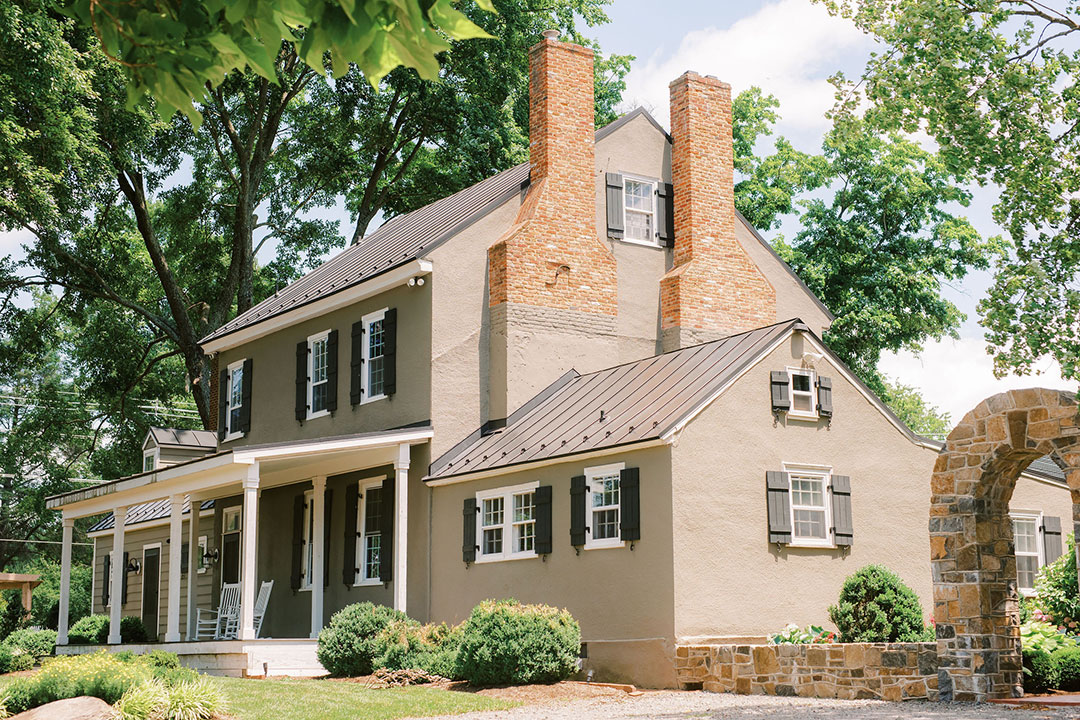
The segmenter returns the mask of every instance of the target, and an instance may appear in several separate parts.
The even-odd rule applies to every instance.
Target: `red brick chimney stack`
[[[738,242],[735,235],[733,148],[730,85],[713,78],[688,71],[670,84],[674,237],[673,267],[661,281],[661,321],[665,351],[766,325],[776,321],[775,291]]]

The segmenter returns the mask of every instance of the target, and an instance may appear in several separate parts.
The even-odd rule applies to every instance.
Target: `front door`
[[[143,560],[142,595],[142,620],[153,641],[158,636],[159,609],[159,587],[160,565],[160,546],[151,548],[144,548]]]
[[[223,535],[222,546],[222,557],[221,561],[222,573],[222,583],[238,583],[240,579],[240,532],[230,532]]]

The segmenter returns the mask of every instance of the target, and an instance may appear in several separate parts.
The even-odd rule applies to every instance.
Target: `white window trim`
[[[1045,559],[1044,534],[1042,530],[1043,512],[1034,510],[1018,510],[1009,512],[1010,521],[1021,519],[1034,520],[1037,551],[1037,575],[1045,566]],[[1017,586],[1021,595],[1025,597],[1036,595],[1034,587],[1028,588],[1021,587],[1019,583],[1019,572],[1017,572]],[[1015,547],[1015,530],[1014,533],[1014,556],[1018,556]],[[1028,557],[1031,553],[1023,553]]]
[[[625,467],[625,463],[619,462],[600,466],[588,467],[583,470],[586,480],[586,537],[584,549],[589,550],[621,548],[626,546],[626,542],[619,537],[594,540],[591,528],[593,512],[591,503],[592,481],[597,478],[615,473],[620,473]],[[622,520],[620,506],[619,511],[619,519],[620,525]],[[621,478],[620,480],[620,501],[622,497]]]
[[[511,486],[507,486],[476,492],[476,498],[479,516],[476,525],[476,543],[478,548],[474,562],[478,564],[514,560],[522,560],[541,557],[535,550],[535,543],[533,551],[517,552],[513,551],[513,496],[522,493],[535,492],[539,485],[538,481]],[[498,554],[483,554],[483,500],[503,497],[503,522],[501,526],[503,530],[503,552]]]
[[[312,581],[314,559],[313,548],[313,527],[314,523],[313,510],[314,490],[310,489],[304,492],[304,502],[302,536],[302,549],[301,586],[298,591],[309,593],[312,589]]]
[[[835,528],[833,522],[831,500],[831,486],[833,470],[831,466],[808,464],[783,463],[784,472],[788,475],[789,511],[792,535],[792,540],[787,547],[822,548],[835,548]],[[791,478],[792,474],[823,478],[823,497],[826,533],[824,539],[802,538],[796,535],[795,510],[794,496],[791,485]]]
[[[385,480],[379,479],[375,481],[360,482],[359,487],[360,498],[357,508],[358,515],[356,545],[357,571],[354,576],[353,587],[366,587],[384,585],[381,577],[362,579],[366,562],[366,550],[365,546],[366,534],[366,510],[368,491],[372,488],[381,488]],[[386,501],[384,497],[382,501],[385,505]],[[382,550],[380,545],[380,555]]]
[[[156,447],[150,450],[144,450],[143,455],[143,472],[149,472],[160,469],[160,447]],[[145,462],[148,457],[153,457],[153,467],[148,470],[145,467]]]
[[[313,404],[313,393],[314,389],[313,376],[313,357],[314,359],[313,347],[314,343],[323,340],[328,340],[330,329],[326,330],[307,337],[307,381],[306,396],[307,410],[306,419],[309,420],[330,415],[329,409],[324,409],[317,412],[312,412]]]
[[[363,329],[361,383],[361,404],[378,401],[387,398],[384,392],[373,396],[369,393],[370,338],[370,325],[374,322],[385,319],[385,315],[389,307],[362,316],[361,320]],[[384,376],[384,389],[385,387],[385,374]]]
[[[788,376],[789,398],[790,406],[787,412],[787,417],[792,419],[816,421],[819,419],[816,381],[818,376],[813,368],[795,367],[788,366],[787,370]],[[795,394],[793,378],[796,374],[808,376],[810,381],[810,402],[812,410],[808,412],[795,410]]]
[[[659,200],[657,193],[658,182],[657,178],[651,178],[623,173],[623,182],[621,198],[622,202],[624,229],[622,242],[656,248],[662,246],[659,239],[657,204]],[[634,212],[646,214],[639,210],[627,208],[626,203],[626,180],[652,185],[653,198],[652,223],[652,240],[645,240],[629,237],[626,231],[626,216],[628,212]]]
[[[233,376],[235,370],[240,369],[242,375],[244,362],[245,364],[246,359],[242,359],[228,365],[226,372],[227,376],[226,388],[222,389],[226,392],[226,403],[225,422],[227,430],[222,442],[227,442],[244,437],[243,431],[234,431],[231,425],[231,415],[234,408],[231,403]],[[242,382],[247,382],[247,378],[242,378]],[[240,406],[235,407],[242,407],[242,397]]]
[[[198,543],[199,555],[197,559],[197,574],[204,574],[208,569],[204,559],[208,546],[208,536],[202,535],[198,537]]]

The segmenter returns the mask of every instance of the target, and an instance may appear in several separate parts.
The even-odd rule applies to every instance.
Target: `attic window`
[[[790,376],[791,388],[791,408],[789,412],[790,416],[809,418],[817,419],[816,405],[814,395],[814,371],[800,368],[789,368],[788,372]]]
[[[624,186],[623,190],[624,208],[625,238],[651,244],[656,244],[656,221],[655,202],[656,186],[655,182],[624,176]]]

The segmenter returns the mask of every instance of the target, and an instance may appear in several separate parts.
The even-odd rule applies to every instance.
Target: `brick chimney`
[[[543,39],[529,50],[530,104],[530,185],[513,225],[489,249],[490,390],[488,418],[502,418],[573,366],[584,369],[593,353],[609,351],[597,344],[614,343],[617,296],[615,257],[599,237],[596,226],[597,178],[594,147],[594,92],[593,50],[557,40],[556,31],[546,31]]]
[[[663,349],[667,351],[774,323],[776,319],[775,291],[736,239],[735,225],[731,87],[713,77],[687,72],[670,84],[671,158],[673,193],[674,241],[673,268],[661,279],[661,328]]]

